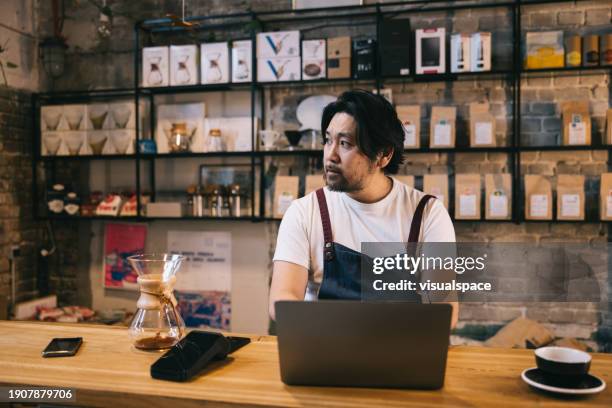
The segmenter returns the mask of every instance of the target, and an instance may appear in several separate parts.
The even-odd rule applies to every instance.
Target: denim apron
[[[328,299],[361,300],[361,266],[362,254],[333,241],[330,218],[324,191],[321,187],[316,192],[322,222],[324,237],[324,264],[323,277],[318,294],[318,299]],[[428,201],[435,197],[431,195],[425,195],[418,204],[413,217],[409,235],[408,243],[418,243],[424,208]],[[412,301],[420,302],[420,296],[412,293]]]

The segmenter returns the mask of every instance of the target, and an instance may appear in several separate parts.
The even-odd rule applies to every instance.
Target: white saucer
[[[526,369],[520,374],[523,381],[532,386],[538,389],[550,392],[571,395],[582,395],[599,393],[605,389],[606,385],[605,381],[591,374],[586,375],[584,381],[582,381],[580,387],[571,387],[560,385],[552,385],[549,383],[555,381],[545,381],[549,384],[544,383],[543,379],[549,375],[543,372],[536,367],[532,368]]]

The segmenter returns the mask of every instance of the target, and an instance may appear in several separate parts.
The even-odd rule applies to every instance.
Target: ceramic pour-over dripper
[[[173,288],[176,281],[176,274],[185,257],[177,254],[144,254],[131,256],[127,258],[131,265],[138,275],[137,281],[140,286],[140,297],[137,303],[138,308],[129,327],[129,335],[135,347],[144,350],[160,350],[170,348],[180,340],[185,331],[185,325],[180,315],[173,292]]]
[[[301,139],[302,135],[302,133],[298,130],[285,130],[284,132],[290,144],[289,149],[290,150],[294,150],[299,149],[299,143]]]

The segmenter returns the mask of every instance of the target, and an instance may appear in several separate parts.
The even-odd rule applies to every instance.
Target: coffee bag
[[[588,101],[568,101],[562,103],[563,131],[563,145],[587,145],[591,144],[591,119],[589,113],[589,105]]]
[[[539,175],[525,175],[525,218],[532,220],[552,220],[552,190],[550,181],[546,177]]]
[[[423,190],[426,194],[430,194],[437,197],[438,199],[442,201],[445,207],[448,208],[448,176],[445,174],[428,174],[424,175],[423,182]]]
[[[399,119],[401,121],[404,128],[404,149],[419,148],[420,146],[420,125],[421,113],[420,106],[416,105],[400,105],[395,108]]]
[[[456,130],[455,124],[456,120],[456,107],[438,106],[432,108],[430,124],[430,148],[446,148],[455,146]]]
[[[485,201],[485,219],[491,219],[506,220],[511,218],[512,198],[512,182],[511,175],[507,173],[498,173],[494,174],[485,174],[485,192],[486,196]]]
[[[581,175],[559,175],[557,178],[557,219],[562,220],[584,220],[585,216],[585,198],[584,187],[585,177]]]
[[[607,144],[611,144],[612,146],[612,109],[608,109],[607,112],[607,130],[605,139]]]
[[[471,103],[469,107],[470,135],[470,146],[475,147],[491,147],[496,146],[495,127],[495,119],[489,111],[489,103]]]
[[[481,218],[481,210],[480,206],[481,198],[481,181],[480,174],[457,174],[455,178],[455,219],[471,219],[475,220]]]
[[[600,210],[601,220],[612,221],[612,173],[604,173],[601,175],[600,192]]]
[[[281,218],[289,207],[292,201],[298,198],[299,177],[295,176],[276,176],[275,183],[275,187],[273,207],[273,211],[274,217]]]

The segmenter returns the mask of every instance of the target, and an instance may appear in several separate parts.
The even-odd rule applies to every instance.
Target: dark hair
[[[328,126],[335,114],[343,112],[352,116],[357,124],[357,146],[370,160],[374,161],[380,153],[386,154],[393,149],[391,160],[384,169],[384,174],[396,174],[403,162],[404,136],[403,126],[393,106],[383,97],[364,90],[351,90],[343,93],[336,101],[329,104],[324,108],[321,125],[322,135],[325,137]]]

